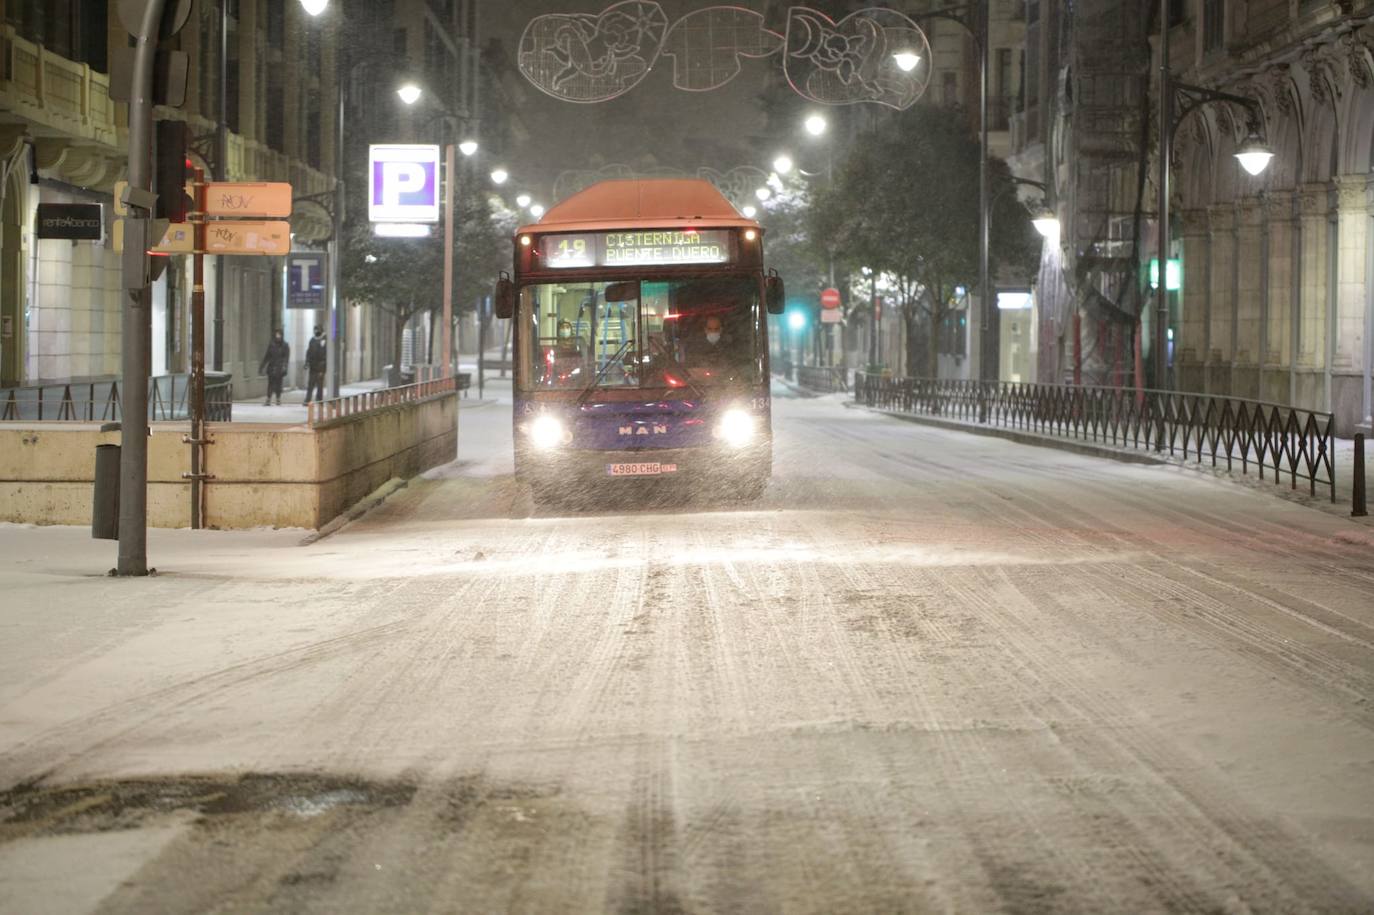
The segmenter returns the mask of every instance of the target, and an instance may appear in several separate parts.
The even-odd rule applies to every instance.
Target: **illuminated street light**
[[[807,320],[805,314],[799,311],[791,311],[788,316],[788,323],[790,328],[795,331],[801,330],[806,326]]]
[[[773,170],[780,175],[785,175],[791,172],[794,166],[793,160],[787,154],[781,154],[773,162]]]
[[[533,204],[529,207],[529,211],[536,220],[542,217],[545,212],[545,208],[539,204]]]
[[[1032,224],[1040,235],[1046,239],[1057,240],[1060,233],[1060,222],[1058,218],[1052,211],[1045,209],[1038,213],[1032,220]]]
[[[301,0],[301,4],[306,13],[313,17],[319,16],[327,8],[329,0]]]
[[[905,72],[911,72],[920,63],[920,55],[906,49],[893,54],[893,58],[899,69]]]
[[[497,168],[491,172],[490,176],[493,183],[500,185],[504,184],[509,179],[509,173],[503,168]]]
[[[1265,170],[1274,155],[1273,151],[1263,142],[1255,132],[1251,131],[1244,142],[1234,155],[1244,169],[1252,176],[1257,176]]]
[[[406,83],[397,89],[397,93],[401,100],[407,105],[412,105],[416,103],[422,95],[422,91],[420,87],[413,83]]]
[[[531,195],[522,193],[516,197],[516,202],[517,206],[523,209],[529,207],[532,201]]]
[[[478,143],[474,140],[469,139],[463,141],[458,144],[459,151],[465,156],[469,157],[475,154],[478,149]]]
[[[813,114],[806,118],[804,122],[804,129],[811,135],[817,137],[825,133],[827,126],[827,122],[825,118],[818,114]]]
[[[762,186],[755,190],[755,195],[760,202],[768,200],[771,196],[772,192],[768,187]]]
[[[745,205],[741,211],[742,215],[746,218],[751,219],[755,217],[757,213],[757,209],[752,205]]]

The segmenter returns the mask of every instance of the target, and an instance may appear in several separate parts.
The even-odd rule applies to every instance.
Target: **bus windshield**
[[[523,334],[519,383],[524,390],[611,388],[702,388],[759,382],[762,369],[758,350],[760,289],[757,276],[731,275],[693,278],[580,281],[528,285],[521,290],[519,318],[529,333]]]

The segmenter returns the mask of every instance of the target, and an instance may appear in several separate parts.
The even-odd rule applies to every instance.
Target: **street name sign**
[[[288,256],[286,267],[288,286],[286,307],[292,309],[322,309],[326,303],[326,279],[327,255],[322,253],[296,253]]]
[[[239,182],[216,182],[204,184],[204,215],[215,217],[254,218],[282,218],[290,216],[292,209],[292,188],[289,183],[281,182],[261,183]]]
[[[285,221],[261,221],[234,220],[207,223],[205,227],[206,239],[204,253],[222,255],[284,255],[290,253],[290,224]]]
[[[368,214],[371,222],[435,223],[439,221],[440,201],[440,149],[438,145],[414,144],[369,145]]]
[[[37,205],[36,223],[38,239],[85,240],[100,240],[103,232],[102,208],[100,204],[75,204],[41,203]]]

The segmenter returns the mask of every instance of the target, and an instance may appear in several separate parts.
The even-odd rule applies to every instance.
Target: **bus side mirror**
[[[785,305],[785,297],[783,279],[775,272],[771,272],[765,279],[765,295],[767,312],[772,315],[780,315],[784,313]]]
[[[502,275],[497,282],[493,301],[494,315],[500,319],[509,319],[513,316],[515,308],[515,289],[512,281],[508,276]]]

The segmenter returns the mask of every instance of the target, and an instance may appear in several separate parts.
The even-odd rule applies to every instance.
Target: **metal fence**
[[[1262,480],[1271,471],[1276,484],[1286,475],[1294,489],[1299,479],[1307,481],[1314,496],[1318,486],[1327,486],[1335,502],[1334,423],[1333,414],[1227,396],[1141,389],[882,377],[855,373],[855,400],[860,404],[893,411],[936,416],[1131,449],[1151,451],[1233,469],[1237,463],[1245,474],[1254,466]]]
[[[384,388],[327,400],[311,402],[308,406],[308,424],[312,427],[345,418],[352,417],[399,404],[419,401],[457,391],[457,377],[448,377],[401,386]]]
[[[0,421],[64,421],[113,422],[121,419],[121,406],[118,381],[113,379],[84,381],[22,387],[0,390]],[[157,376],[148,379],[148,417],[150,421],[173,421],[189,419],[190,374],[181,373]],[[217,422],[232,421],[232,375],[206,372],[206,420]]]
[[[842,392],[847,392],[849,388],[846,369],[836,366],[797,366],[797,373],[798,383],[809,390],[827,393]]]

